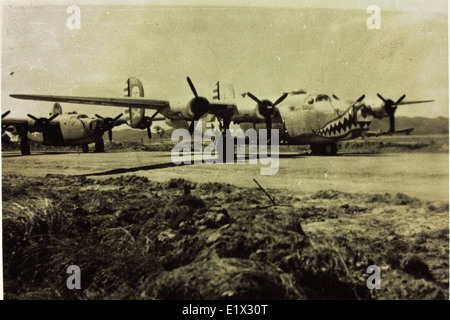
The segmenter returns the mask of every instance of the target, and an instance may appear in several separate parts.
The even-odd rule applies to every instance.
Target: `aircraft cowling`
[[[141,123],[140,125],[140,129],[146,129],[152,126],[152,120],[151,118],[146,116],[146,117],[143,118]]]
[[[385,103],[381,102],[379,103],[373,103],[368,106],[370,108],[370,112],[375,118],[380,119],[384,118],[389,116],[388,112],[387,112]]]
[[[256,109],[257,112],[262,118],[271,117],[274,115],[276,109],[274,108],[272,108],[272,102],[268,100],[262,100],[260,104],[257,104]]]
[[[182,112],[183,116],[188,120],[191,120],[196,118],[200,118],[206,115],[209,111],[209,102],[206,98],[202,97],[196,97],[192,99],[191,99],[185,108]]]

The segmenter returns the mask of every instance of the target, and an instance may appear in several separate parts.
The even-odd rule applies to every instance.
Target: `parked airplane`
[[[189,102],[176,102],[170,103],[169,101],[148,99],[144,99],[144,89],[140,80],[134,77],[128,79],[124,90],[125,94],[125,98],[76,97],[70,96],[37,95],[17,94],[10,95],[11,97],[21,99],[46,101],[61,102],[108,106],[121,107],[128,107],[130,116],[129,123],[131,128],[147,129],[149,133],[152,124],[158,114],[163,115],[167,120],[166,122],[173,127],[185,127],[186,121],[190,121],[189,130],[192,134],[196,122],[210,114],[229,121],[267,122],[271,121],[271,117],[277,103],[281,102],[282,98],[288,95],[284,95],[274,104],[266,100],[256,106],[253,103],[242,106],[237,106],[235,101],[225,102],[220,101],[214,102],[209,102],[207,98],[198,95],[197,91],[189,77],[187,77],[187,81],[194,96]],[[155,110],[153,115],[149,117],[145,115],[145,109],[150,109]]]
[[[90,117],[86,115],[73,113],[63,114],[61,104],[55,103],[49,118],[42,117],[38,118],[28,113],[28,118],[6,118],[10,112],[9,110],[2,115],[2,134],[6,131],[11,131],[17,134],[20,140],[20,150],[23,155],[30,155],[30,149],[29,141],[41,143],[44,145],[61,146],[72,146],[81,145],[83,152],[88,153],[90,143],[95,143],[95,152],[104,152],[104,144],[103,137],[104,133],[108,131],[110,141],[112,138],[112,128],[127,122],[121,119],[122,114],[119,114],[116,118],[102,117],[96,114],[96,118]]]
[[[396,101],[385,99],[382,95],[377,94],[379,100],[365,100],[365,94],[355,101],[343,102],[336,95],[320,94],[308,94],[304,89],[287,93],[275,103],[276,108],[271,109],[272,123],[280,127],[280,141],[285,144],[294,145],[309,145],[313,154],[322,155],[335,155],[337,151],[337,141],[349,140],[364,136],[400,134],[404,133],[409,134],[414,128],[395,130],[395,113],[398,105],[403,105],[434,102],[432,100],[410,101],[403,101],[407,95],[402,96]],[[390,122],[390,128],[388,132],[380,132],[375,134],[368,131],[374,118],[381,119],[389,116]],[[244,98],[248,97],[259,105],[263,104],[272,105],[268,100],[261,101],[249,92],[240,95]],[[346,109],[343,113],[336,107],[336,103],[347,105]],[[245,130],[253,124],[243,123],[240,127]],[[239,123],[241,119],[237,117],[235,123]]]
[[[324,94],[309,94],[303,91],[284,93],[273,103],[269,100],[261,100],[248,91],[237,98],[233,95],[226,97],[220,94],[219,81],[214,91],[216,101],[210,102],[205,97],[199,96],[190,78],[186,78],[194,97],[190,101],[170,103],[169,101],[145,99],[142,83],[137,78],[128,78],[125,90],[125,98],[74,97],[66,96],[12,94],[11,97],[22,99],[74,103],[120,107],[128,107],[130,116],[129,124],[132,128],[147,129],[150,135],[150,128],[157,115],[161,114],[167,119],[166,123],[174,127],[183,127],[190,120],[189,130],[192,134],[198,120],[209,114],[215,117],[219,120],[222,133],[229,129],[231,122],[238,124],[248,124],[265,123],[270,138],[270,130],[274,124],[281,129],[280,140],[285,143],[296,145],[310,145],[313,154],[335,155],[337,151],[337,142],[361,137],[369,128],[374,117],[379,119],[389,116],[391,125],[389,134],[400,133],[395,130],[395,112],[398,105],[432,102],[433,100],[416,101],[404,102],[405,94],[395,102],[378,94],[380,101],[364,102],[365,94],[350,104],[342,114],[333,106],[334,102],[340,100],[337,96]],[[145,116],[145,109],[152,109],[156,112],[151,117]]]

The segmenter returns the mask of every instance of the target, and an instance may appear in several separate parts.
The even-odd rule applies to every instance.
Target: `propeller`
[[[105,118],[97,114],[95,114],[96,117],[103,120],[103,122],[101,126],[100,124],[100,129],[105,132],[108,131],[108,136],[110,141],[112,141],[112,127],[113,129],[116,124],[116,121],[124,115],[122,113],[120,114],[114,118],[108,117]]]
[[[4,113],[3,113],[1,117],[2,119],[9,115],[11,111],[9,110],[7,111]]]
[[[159,113],[159,111],[157,111],[150,117],[144,117],[142,121],[141,126],[142,129],[146,128],[147,130],[147,134],[149,139],[153,138],[152,137],[151,128],[153,121],[153,120]]]
[[[1,118],[3,119],[4,118],[10,114],[8,113],[12,112],[9,110],[7,111],[4,113],[3,113]],[[6,126],[3,126],[2,124],[2,136],[6,130]]]
[[[365,96],[365,94],[364,94],[359,98],[358,98],[356,102],[360,102],[364,100]]]
[[[248,92],[247,95],[258,104],[258,110],[261,115],[265,118],[266,122],[266,128],[268,131],[268,141],[270,141],[271,137],[272,122],[272,118],[276,111],[276,106],[284,100],[288,95],[288,93],[285,93],[273,103],[271,101],[267,100],[260,100],[255,96],[252,93]]]
[[[189,131],[191,135],[193,134],[195,127],[197,121],[204,115],[209,112],[209,106],[210,106],[209,102],[206,98],[199,96],[198,95],[194,85],[189,77],[187,77],[187,81],[190,87],[193,94],[194,94],[194,98],[191,100],[190,105],[191,110],[194,115],[189,127]]]
[[[46,118],[44,117],[38,118],[30,114],[27,114],[28,117],[35,121],[34,126],[39,130],[37,131],[42,132],[47,131],[50,125],[50,122],[54,119],[60,115],[58,114],[53,114],[50,118]]]
[[[397,109],[397,105],[398,105],[403,101],[406,96],[406,94],[402,95],[396,102],[390,99],[385,99],[381,94],[377,93],[377,96],[383,101],[386,113],[388,114],[390,121],[390,127],[389,131],[392,133],[396,132],[395,131],[395,113]]]

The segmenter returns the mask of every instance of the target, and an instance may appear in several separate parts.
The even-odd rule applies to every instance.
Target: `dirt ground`
[[[54,175],[39,177],[3,174],[3,234],[5,299],[448,299],[448,202],[424,201],[401,194],[380,194],[348,193],[332,190],[298,194],[275,189],[266,190],[276,199],[277,207],[257,188],[243,188],[221,183],[194,183],[181,179],[157,182],[133,175],[102,179]],[[66,289],[66,268],[72,264],[80,266],[82,277],[82,290],[76,291]],[[381,290],[369,290],[366,285],[369,265],[377,265],[381,270]]]
[[[382,193],[402,193],[425,200],[435,200],[448,201],[448,167],[448,153],[388,153],[376,154],[347,152],[335,157],[310,156],[296,152],[286,152],[279,154],[279,171],[273,175],[261,175],[261,169],[270,166],[260,163],[250,164],[247,158],[245,164],[203,164],[175,165],[172,161],[170,152],[112,152],[101,154],[90,153],[86,154],[73,152],[66,153],[36,153],[30,156],[24,157],[15,152],[2,152],[2,172],[32,176],[44,176],[48,174],[57,174],[80,175],[102,179],[112,176],[137,175],[146,177],[153,181],[163,182],[173,179],[181,178],[198,183],[212,182],[227,183],[242,187],[253,187],[255,178],[263,187],[276,188],[291,192],[304,193],[331,189],[347,192]],[[198,154],[191,158],[184,158],[192,163],[202,157]]]

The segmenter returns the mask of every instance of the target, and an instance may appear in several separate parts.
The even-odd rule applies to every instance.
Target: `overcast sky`
[[[333,93],[343,98],[356,99],[363,93],[374,98],[377,92],[395,100],[406,92],[407,100],[432,99],[437,101],[427,105],[401,107],[396,114],[400,116],[448,116],[448,50],[447,1],[279,1],[275,7],[272,1],[229,1],[225,7],[222,1],[202,1],[193,7],[189,1],[150,1],[156,5],[117,6],[124,1],[101,1],[113,4],[92,6],[85,1],[72,1],[62,5],[29,6],[29,1],[21,0],[12,4],[3,2],[2,11],[1,51],[2,57],[2,111],[11,110],[11,116],[48,115],[52,103],[15,100],[7,95],[14,93],[26,93],[120,97],[127,78],[133,76],[140,78],[144,85],[146,96],[150,98],[187,101],[192,96],[185,76],[190,76],[200,94],[210,98],[213,85],[217,80],[232,83],[237,93],[249,91],[262,98],[278,96],[284,91],[303,88],[316,93]],[[64,112],[76,110],[80,113],[114,115],[124,111],[119,108],[62,104]],[[79,4],[81,11],[81,30],[69,30],[66,26],[68,4]],[[367,30],[366,21],[370,16],[366,9],[372,3],[381,7],[381,30]],[[143,1],[131,1],[136,4]]]

